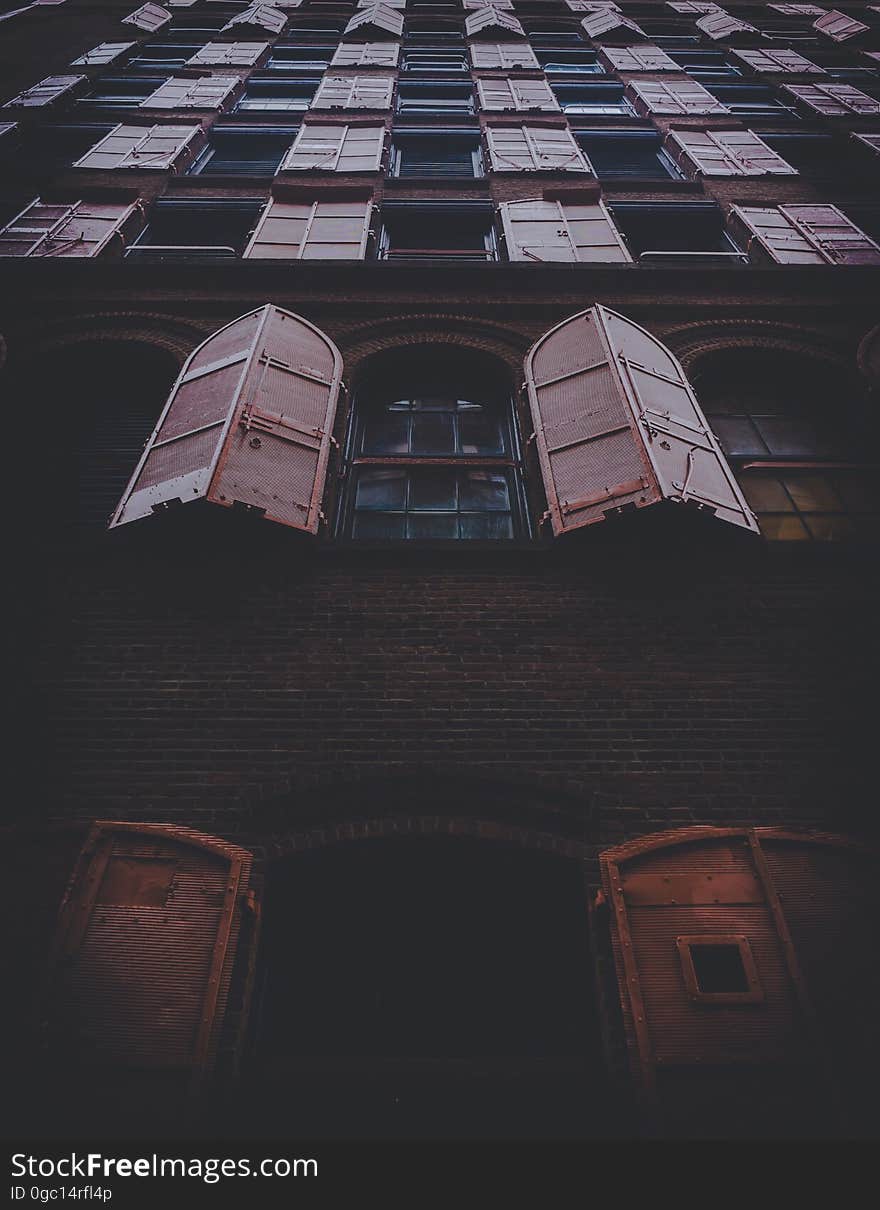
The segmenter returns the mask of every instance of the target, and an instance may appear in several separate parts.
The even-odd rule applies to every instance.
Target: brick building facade
[[[21,1076],[20,1123],[51,1134],[93,1121],[131,1131],[203,1129],[220,1103],[228,1129],[356,1138],[870,1134],[876,1065],[871,696],[877,506],[873,472],[880,345],[876,297],[880,259],[880,14],[871,6],[440,2],[143,5],[67,0],[3,12],[2,311],[5,395],[31,431],[12,469],[27,571],[15,595],[24,683],[11,720],[18,780],[6,836],[15,993],[8,1030]],[[71,1070],[96,1091],[91,1106],[66,1092]]]

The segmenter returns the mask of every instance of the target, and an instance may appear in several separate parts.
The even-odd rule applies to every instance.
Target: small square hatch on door
[[[676,941],[688,994],[693,1001],[709,1004],[761,1003],[764,998],[752,952],[747,938],[740,934],[701,934],[676,937]]]
[[[177,865],[176,861],[149,857],[115,856],[108,861],[96,899],[96,904],[139,907],[165,907]]]

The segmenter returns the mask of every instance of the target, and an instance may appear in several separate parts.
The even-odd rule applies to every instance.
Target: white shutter
[[[592,168],[568,128],[534,127],[502,127],[490,126],[485,129],[491,167],[497,172],[552,170],[560,170],[592,173]]]
[[[331,61],[332,66],[368,66],[397,67],[401,45],[395,42],[369,42],[367,43],[341,43],[337,48]]]
[[[520,22],[508,13],[491,7],[487,7],[467,15],[465,19],[466,34],[469,38],[488,31],[499,31],[516,36],[525,37],[525,32]]]
[[[728,114],[726,107],[697,82],[689,79],[669,81],[631,81],[625,89],[638,114]]]
[[[160,29],[171,21],[173,15],[165,8],[155,3],[147,3],[128,16],[122,19],[122,23],[130,24],[149,32],[154,32]]]
[[[107,42],[99,45],[71,62],[71,66],[102,66],[116,62],[124,56],[128,50],[138,44],[134,42],[123,42],[111,43]]]
[[[504,43],[478,42],[469,46],[473,67],[483,69],[502,69],[507,70],[517,67],[540,70],[540,64],[531,46],[526,43]]]
[[[619,6],[611,0],[567,0],[568,7],[575,12],[583,12],[590,13],[598,11],[602,9],[609,9],[620,12]]]
[[[247,259],[327,259],[362,260],[365,254],[372,210],[372,202],[339,200],[308,202],[289,202],[272,199],[268,204],[243,255]]]
[[[25,90],[5,104],[3,108],[33,108],[49,106],[87,82],[87,77],[82,75],[59,75],[46,78],[37,84]]]
[[[768,5],[769,8],[784,15],[803,16],[812,15],[817,17],[830,11],[825,8],[810,4],[796,4],[782,3]]]
[[[554,535],[603,521],[607,515],[625,506],[645,507],[664,501],[693,504],[734,525],[756,532],[758,527],[677,360],[654,336],[624,317],[599,305],[552,328],[530,350],[525,361],[525,379]]]
[[[876,154],[880,154],[880,134],[853,134],[852,138],[858,142],[862,143],[870,150]]]
[[[551,88],[545,80],[511,78],[484,78],[476,80],[481,109],[488,111],[498,111],[559,110],[560,106]]]
[[[742,50],[731,50],[730,54],[751,69],[759,73],[767,73],[826,74],[824,69],[792,50],[740,49]]]
[[[0,231],[0,256],[37,256],[96,257],[120,231],[129,218],[142,208],[138,204],[77,201],[69,204],[46,204],[38,198]]]
[[[512,261],[543,262],[547,261],[620,263],[632,260],[603,203],[570,203],[557,200],[531,199],[501,205],[500,210],[508,258]]]
[[[828,261],[835,264],[880,264],[880,246],[852,222],[836,206],[788,205],[780,207],[780,211],[821,251]]]
[[[596,39],[608,33],[613,33],[619,30],[628,30],[642,37],[647,37],[642,28],[630,19],[611,9],[602,8],[580,21],[582,26],[590,38]]]
[[[407,4],[407,0],[381,0],[382,4],[393,9],[405,10]],[[377,0],[357,0],[357,8],[362,9],[375,7]]]
[[[377,75],[355,76],[324,75],[311,105],[312,109],[358,109],[383,110],[391,107],[394,84],[394,78]]]
[[[830,10],[816,20],[812,27],[838,43],[869,30],[869,26],[837,10]]]
[[[404,17],[394,9],[382,3],[377,3],[355,13],[345,27],[345,34],[353,33],[359,30],[373,28],[397,37],[402,36],[404,25]]]
[[[661,49],[654,46],[645,45],[622,48],[610,47],[600,49],[599,56],[604,66],[614,71],[631,72],[645,72],[682,71],[681,67]]]
[[[679,14],[694,14],[701,15],[720,10],[721,6],[717,3],[701,2],[697,0],[668,0],[667,6],[671,8]]]
[[[696,26],[705,34],[714,40],[719,40],[738,33],[758,33],[755,27],[734,17],[723,10],[717,10],[706,14],[695,22]]]
[[[268,32],[277,34],[282,31],[287,22],[287,16],[283,11],[269,4],[255,4],[244,11],[233,16],[222,28],[222,32],[234,29],[237,25],[254,26],[264,29]]]
[[[499,10],[513,11],[514,7],[513,0],[462,0],[463,6],[465,10],[478,10],[490,7]],[[403,3],[400,7],[404,7]]]
[[[222,65],[242,67],[253,66],[270,46],[269,42],[234,42],[228,43],[210,42],[198,50],[187,62],[187,66],[212,65]]]
[[[866,115],[880,114],[880,101],[849,85],[787,85],[784,89],[816,112],[826,116],[840,116],[849,114]]]
[[[865,56],[871,59],[876,63],[880,63],[880,51],[876,52],[868,51],[864,51]]]
[[[153,94],[141,101],[139,107],[150,109],[178,109],[191,108],[208,110],[221,108],[232,95],[243,88],[241,77],[210,76],[195,79],[183,78],[173,78],[166,81]]]
[[[753,239],[779,264],[880,264],[880,247],[833,206],[811,206],[801,205],[775,208],[739,206],[732,206],[729,220],[732,235],[749,252]]]
[[[302,126],[292,146],[282,162],[279,171],[319,170],[341,172],[377,172],[381,170],[385,138],[385,126],[353,126],[329,124],[307,123]]]
[[[796,175],[797,171],[750,130],[727,131],[671,131],[666,140],[665,149],[677,164],[693,179],[700,175],[713,176]]]
[[[203,141],[202,129],[198,126],[161,126],[145,127],[118,125],[72,166],[80,168],[109,169],[123,168],[147,170],[164,170],[176,168],[184,158],[191,161],[195,153],[195,143]]]

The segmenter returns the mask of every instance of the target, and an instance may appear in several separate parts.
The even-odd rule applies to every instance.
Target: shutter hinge
[[[536,441],[537,436],[537,432],[533,431],[527,439],[526,443],[526,447],[527,447]]]

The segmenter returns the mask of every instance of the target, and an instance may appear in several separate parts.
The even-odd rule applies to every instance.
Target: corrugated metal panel
[[[694,80],[672,80],[668,81],[632,81],[627,84],[626,93],[639,114],[727,114],[727,108],[701,85]]]
[[[631,258],[602,201],[589,204],[563,203],[557,200],[532,199],[502,205],[500,209],[508,257],[513,261],[629,262]]]
[[[506,12],[494,7],[486,7],[474,12],[470,13],[464,18],[467,37],[473,37],[490,32],[499,31],[503,34],[509,34],[525,38],[524,28],[516,18]]]
[[[234,42],[230,43],[210,42],[195,53],[187,62],[190,66],[203,65],[253,66],[268,49],[270,44],[266,42]]]
[[[636,23],[613,9],[603,8],[596,11],[581,21],[581,25],[590,38],[597,39],[609,33],[613,34],[621,30],[627,30],[641,37],[648,38],[643,29]]]
[[[99,255],[115,236],[121,236],[122,228],[131,217],[142,208],[137,204],[90,202],[78,201],[68,205],[45,204],[38,198],[0,231],[0,256],[36,256],[91,257]]]
[[[282,162],[279,171],[325,170],[342,173],[361,172],[377,172],[381,170],[385,141],[385,126],[356,126],[308,123],[302,126],[291,148]]]
[[[778,74],[782,73],[803,74],[826,74],[824,69],[792,50],[739,49],[731,51],[732,56],[756,72]]]
[[[150,109],[221,109],[238,92],[242,90],[243,84],[239,76],[212,76],[195,79],[172,78],[163,83],[155,92],[140,102],[140,107]]]
[[[317,532],[334,415],[341,381],[341,358],[335,346],[314,325],[269,303],[218,331],[196,350],[184,366],[158,424],[110,524],[115,527],[143,517],[170,502],[204,499],[228,506],[241,502],[262,510],[267,519],[312,533]]]
[[[186,159],[193,159],[199,142],[204,140],[200,126],[161,126],[144,127],[119,125],[72,165],[77,168],[163,170],[177,167]]]
[[[243,256],[249,259],[336,259],[355,260],[364,258],[373,204],[367,201],[284,202],[272,198],[264,211]]]
[[[367,43],[341,43],[337,48],[331,61],[332,66],[370,66],[397,67],[401,45],[390,42],[369,42]]]
[[[122,18],[122,23],[131,24],[146,31],[155,32],[169,23],[173,16],[168,10],[157,4],[147,3],[127,17]]]
[[[646,71],[650,72],[681,71],[680,66],[658,47],[645,45],[622,48],[602,48],[598,54],[605,67],[615,71],[634,72]]]
[[[713,40],[720,40],[736,34],[749,33],[758,33],[755,27],[733,16],[722,10],[714,10],[699,18],[695,23],[700,30]]]
[[[609,514],[625,506],[643,507],[665,500],[694,503],[729,523],[757,532],[757,524],[711,432],[679,364],[664,346],[646,331],[613,311],[598,306],[567,319],[535,343],[526,360],[526,379],[552,527],[555,535],[602,521]]]
[[[787,92],[810,107],[814,111],[825,116],[868,115],[880,114],[880,101],[849,85],[841,84],[784,85]]]
[[[560,171],[590,172],[591,168],[582,151],[567,128],[529,126],[513,127],[490,126],[485,129],[491,167],[496,172],[553,170]]]
[[[377,3],[354,14],[345,27],[346,34],[372,28],[396,37],[403,36],[404,19],[401,13],[381,3]]]
[[[235,15],[222,27],[224,32],[240,25],[261,28],[276,35],[282,31],[287,22],[287,15],[278,8],[268,4],[254,4],[242,12]]]
[[[49,77],[24,91],[4,104],[4,108],[31,108],[47,106],[66,96],[87,81],[87,77],[82,75],[60,75]]]
[[[855,36],[868,31],[870,27],[866,24],[855,19],[837,10],[830,10],[816,20],[813,24],[813,28],[837,42],[845,41]]]
[[[105,65],[116,62],[138,43],[132,42],[117,42],[113,43],[107,42],[99,45],[71,62],[71,66],[86,66]]]
[[[481,78],[476,81],[481,109],[489,111],[502,111],[506,110],[523,111],[533,110],[558,111],[560,107],[555,95],[546,80],[506,78]]]
[[[673,131],[668,135],[664,145],[667,152],[693,179],[700,175],[719,176],[744,175],[754,176],[767,175],[796,175],[797,171],[751,131]]]
[[[394,85],[394,77],[377,75],[359,76],[345,76],[325,74],[310,107],[317,109],[359,109],[382,110],[391,108]]]

